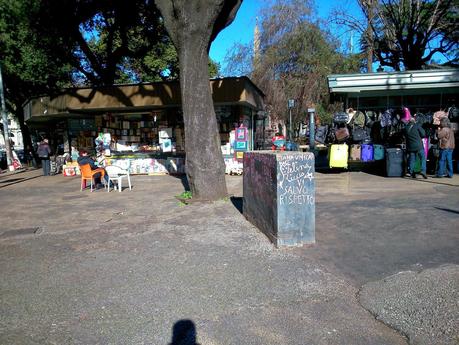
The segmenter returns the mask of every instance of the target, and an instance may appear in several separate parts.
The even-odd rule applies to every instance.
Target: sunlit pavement
[[[0,344],[167,344],[171,342],[173,325],[179,320],[188,319],[195,324],[198,344],[406,344],[406,337],[374,318],[382,310],[380,319],[421,343],[437,344],[454,343],[458,327],[451,329],[450,320],[441,320],[458,314],[457,305],[448,302],[457,299],[459,250],[458,224],[459,216],[459,178],[456,174],[453,179],[420,179],[386,178],[361,173],[317,174],[316,215],[316,244],[308,247],[278,250],[241,215],[242,177],[227,177],[229,193],[235,197],[213,203],[183,205],[174,197],[184,191],[183,180],[170,176],[133,176],[133,191],[111,192],[104,190],[80,192],[79,179],[60,176],[42,177],[39,170],[10,176],[0,176],[0,275]],[[399,310],[412,296],[423,297],[430,313]],[[437,281],[450,283],[442,296],[432,295],[445,301],[435,310],[428,298]],[[389,294],[383,288],[405,290],[399,294]],[[393,315],[383,310],[385,305],[393,309]],[[413,271],[409,274],[392,276],[401,271]],[[418,324],[429,325],[424,331]]]

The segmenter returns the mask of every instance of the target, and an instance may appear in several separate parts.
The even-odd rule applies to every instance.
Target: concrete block
[[[314,169],[314,154],[309,152],[254,151],[244,153],[243,184],[243,213],[246,218],[263,232],[277,247],[286,246],[299,246],[306,244],[315,243],[315,192]]]

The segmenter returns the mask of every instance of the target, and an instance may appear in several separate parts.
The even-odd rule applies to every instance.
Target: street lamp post
[[[10,170],[13,165],[12,155],[9,137],[9,134],[8,121],[5,102],[2,77],[1,64],[0,66],[0,90],[1,108],[3,127],[3,132],[5,144],[6,154],[7,160],[7,164]]]
[[[288,100],[289,116],[289,131],[288,140],[291,141],[292,141],[292,109],[294,106],[294,99],[290,99]]]
[[[309,140],[309,144],[310,150],[314,150],[315,148],[315,108],[311,107],[309,109],[308,107],[309,121],[309,131],[310,135]]]

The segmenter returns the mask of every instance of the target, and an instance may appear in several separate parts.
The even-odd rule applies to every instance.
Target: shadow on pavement
[[[187,319],[183,319],[176,322],[173,327],[172,342],[168,345],[200,345],[196,341],[196,329],[195,325],[193,321]]]
[[[0,181],[0,183],[7,183],[18,182],[23,180],[26,178],[11,178],[13,179],[8,179],[4,181]]]
[[[190,191],[190,189],[188,181],[186,175],[179,175],[171,174],[170,176],[174,177],[180,180],[183,186],[185,191]]]
[[[438,207],[433,207],[436,209],[441,210],[447,212],[453,213],[455,214],[459,214],[459,211],[446,208]]]
[[[243,198],[241,197],[234,197],[234,196],[230,198],[230,199],[234,207],[242,214],[243,214]]]
[[[37,176],[36,176],[25,178],[18,178],[8,179],[4,181],[0,181],[1,185],[0,184],[0,188],[3,188],[12,185],[27,181],[33,179],[38,178],[43,176],[41,175]]]

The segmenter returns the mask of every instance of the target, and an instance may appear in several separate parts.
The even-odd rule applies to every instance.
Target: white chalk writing
[[[315,200],[313,195],[305,194],[296,195],[288,194],[284,194],[279,196],[279,199],[280,205],[290,205],[294,204],[299,205],[305,204],[310,205],[314,205]]]
[[[279,200],[280,205],[314,205],[314,161],[308,156],[297,154],[284,154],[286,155],[281,155],[277,158],[283,158],[278,160],[279,168],[278,174]]]

